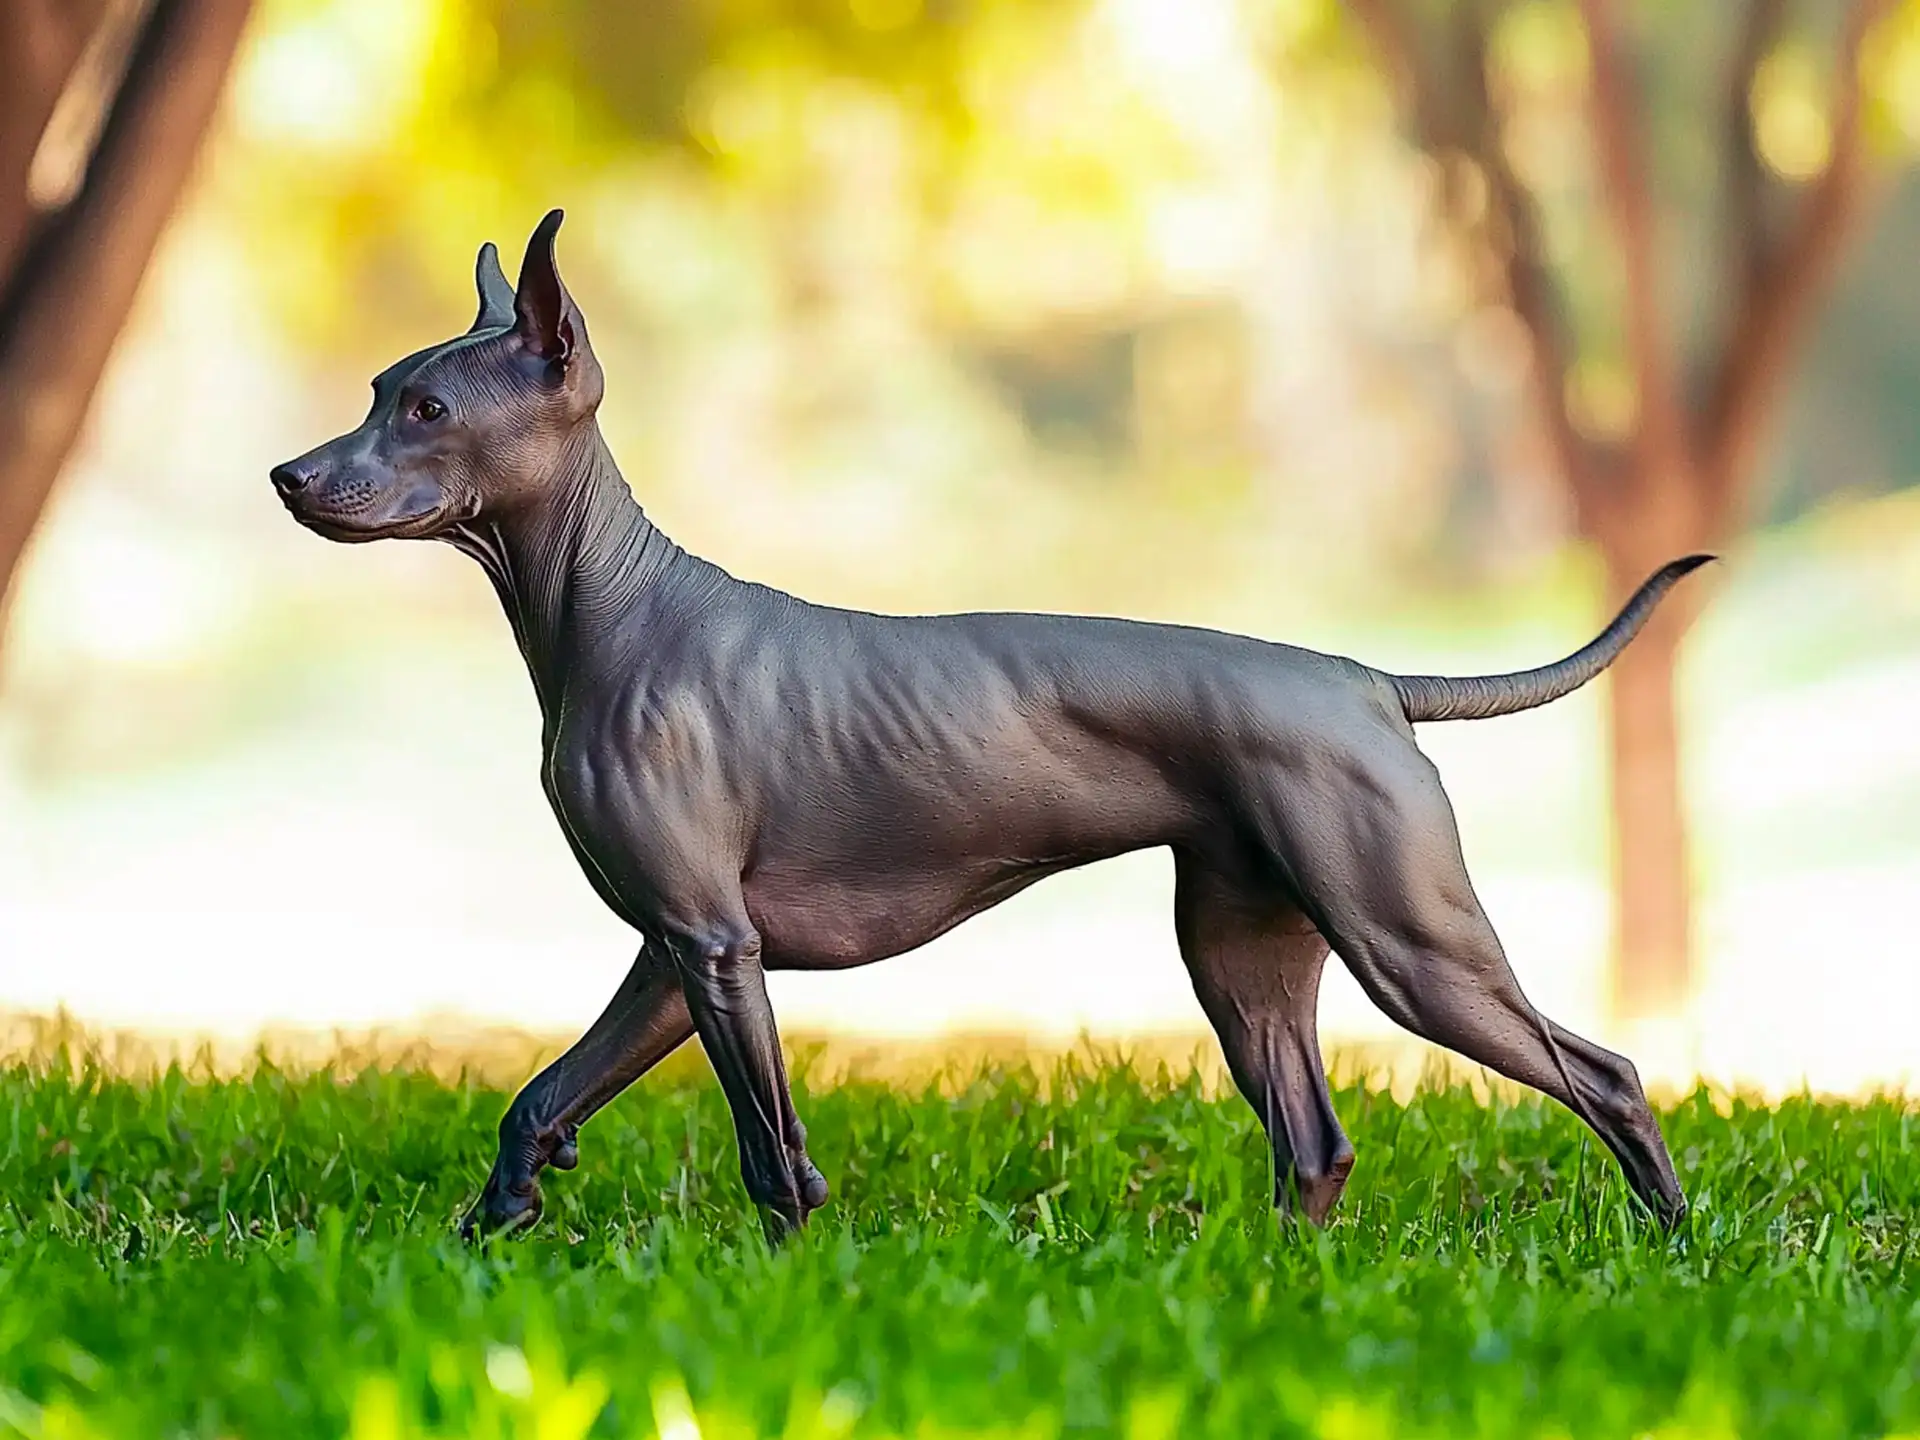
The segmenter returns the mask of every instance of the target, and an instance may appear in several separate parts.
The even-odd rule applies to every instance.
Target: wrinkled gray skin
[[[534,231],[515,292],[489,244],[479,253],[480,314],[468,334],[406,358],[375,379],[373,409],[360,427],[274,470],[273,482],[297,520],[333,541],[439,538],[477,559],[495,583],[544,714],[542,783],[576,857],[602,899],[644,939],[631,972],[587,1035],[518,1094],[501,1123],[498,1159],[462,1231],[484,1236],[537,1218],[541,1168],[575,1166],[579,1125],[696,1032],[730,1101],[746,1187],[778,1239],[828,1198],[791,1100],[764,971],[853,967],[906,952],[1050,874],[1146,847],[1173,850],[1177,942],[1236,1080],[1272,1140],[1277,1203],[1323,1223],[1355,1159],[1328,1099],[1315,1028],[1316,994],[1329,946],[1396,1023],[1567,1104],[1596,1131],[1657,1219],[1677,1222],[1686,1202],[1632,1064],[1540,1016],[1520,989],[1466,874],[1448,799],[1409,722],[1505,713],[1555,698],[1604,668],[1696,556],[1657,574],[1597,641],[1563,663],[1519,675],[1471,680],[1389,676],[1353,661],[1230,634],[1112,619],[1018,613],[901,618],[826,608],[735,578],[678,548],[648,521],[615,467],[594,420],[604,378],[553,258],[557,210]]]

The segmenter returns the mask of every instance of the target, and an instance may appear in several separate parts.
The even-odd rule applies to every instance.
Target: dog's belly
[[[766,964],[784,968],[845,968],[909,951],[1051,874],[1138,849],[1179,842],[1205,821],[1202,803],[1173,785],[1159,764],[1112,746],[1061,740],[1050,746],[1009,747],[929,760],[896,758],[892,768],[870,767],[851,785],[794,785],[788,804],[770,808],[742,879],[748,913],[761,937]]]
[[[764,965],[771,969],[844,969],[907,953],[1051,874],[1085,861],[1057,861],[995,867],[991,872],[972,866],[963,872],[819,877],[792,870],[757,873],[745,888],[748,913],[762,939]]]
[[[742,879],[748,913],[760,935],[767,965],[782,968],[845,968],[909,951],[1051,874],[1138,849],[1183,842],[1214,820],[1206,801],[1175,782],[1161,761],[1059,721],[1042,736],[1024,716],[1004,721],[993,743],[949,743],[794,771],[778,802],[767,806]]]

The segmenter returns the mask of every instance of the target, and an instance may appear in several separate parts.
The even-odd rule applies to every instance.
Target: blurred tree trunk
[[[95,390],[215,110],[250,8],[250,0],[0,0],[0,242],[0,603],[84,420]]]
[[[1681,738],[1675,694],[1680,647],[1700,608],[1701,581],[1670,595],[1606,676],[1612,825],[1614,1000],[1619,1013],[1638,1017],[1668,1013],[1685,1002],[1690,979],[1693,932],[1688,838],[1681,784]],[[1697,497],[1700,485],[1689,454],[1644,442],[1640,454],[1621,457],[1626,471],[1604,479],[1590,474],[1577,483],[1587,491],[1585,503],[1575,502],[1582,533],[1602,552],[1608,610],[1615,612],[1653,571],[1674,558],[1719,547],[1726,532],[1694,506],[1672,503]]]
[[[1488,38],[1503,7],[1497,0],[1454,0],[1438,37],[1416,22],[1426,8],[1400,0],[1346,0],[1370,38],[1421,147],[1443,166],[1445,216],[1491,261],[1500,292],[1530,337],[1533,410],[1570,497],[1579,531],[1604,558],[1609,602],[1615,606],[1666,560],[1724,544],[1743,528],[1768,435],[1796,355],[1871,197],[1874,177],[1864,154],[1859,58],[1868,32],[1892,7],[1892,0],[1850,0],[1834,73],[1829,155],[1824,169],[1789,206],[1768,205],[1770,180],[1755,147],[1751,107],[1755,76],[1781,36],[1788,0],[1747,0],[1725,101],[1722,162],[1728,204],[1723,241],[1735,299],[1716,352],[1704,357],[1697,384],[1686,383],[1663,298],[1640,92],[1614,0],[1577,0],[1587,47],[1588,118],[1610,240],[1620,264],[1631,395],[1612,425],[1579,413],[1577,346],[1543,238],[1539,204],[1509,163]],[[1699,608],[1699,580],[1672,596],[1608,674],[1614,881],[1614,1002],[1628,1018],[1667,1013],[1684,1001],[1692,984],[1693,927],[1675,678],[1680,647]],[[1463,197],[1458,168],[1464,160],[1484,182],[1483,201]]]

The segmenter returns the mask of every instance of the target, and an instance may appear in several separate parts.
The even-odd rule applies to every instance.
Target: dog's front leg
[[[578,1042],[530,1081],[511,1104],[499,1127],[499,1150],[481,1196],[462,1221],[461,1234],[469,1240],[529,1225],[541,1214],[539,1171],[548,1165],[568,1171],[577,1163],[577,1130],[589,1117],[685,1041],[694,1032],[677,967],[663,948],[649,944],[643,949],[605,1010]]]
[[[735,1123],[743,1177],[750,1198],[763,1209],[770,1241],[777,1243],[805,1224],[808,1214],[828,1199],[827,1183],[805,1154],[804,1133],[792,1104],[775,1021],[766,992],[759,936],[743,921],[678,935],[670,940],[691,1017],[728,1100]]]

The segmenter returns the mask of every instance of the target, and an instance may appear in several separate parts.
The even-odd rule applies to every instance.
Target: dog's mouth
[[[344,514],[303,506],[289,498],[288,508],[298,522],[326,539],[340,543],[365,543],[385,539],[423,539],[432,538],[478,513],[477,496],[459,500],[438,500],[423,508],[409,510],[397,515],[370,516],[363,513]]]
[[[296,515],[301,523],[324,538],[341,543],[363,543],[384,539],[428,538],[444,526],[439,506],[424,513],[391,518],[371,523],[349,518],[318,515]]]

